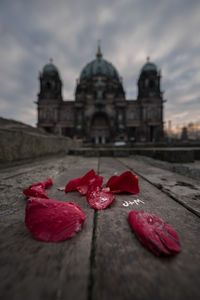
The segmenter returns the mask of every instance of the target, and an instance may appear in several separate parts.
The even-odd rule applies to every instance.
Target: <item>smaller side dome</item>
[[[43,67],[43,73],[50,73],[54,72],[55,73],[59,73],[57,67],[53,64],[53,60],[51,59],[50,58],[50,62]]]
[[[157,72],[157,66],[153,63],[149,61],[150,59],[151,58],[147,57],[147,61],[145,65],[143,67],[141,71],[142,72],[154,71]]]

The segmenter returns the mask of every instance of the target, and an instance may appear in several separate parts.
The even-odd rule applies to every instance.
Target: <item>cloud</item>
[[[80,1],[48,0],[38,1],[13,0],[9,1],[2,0],[0,4],[0,28],[1,38],[0,53],[1,57],[0,64],[0,101],[1,115],[5,117],[13,117],[33,125],[36,123],[36,107],[34,103],[39,88],[37,76],[51,56],[58,67],[64,84],[63,93],[65,99],[74,99],[75,82],[84,66],[95,57],[97,40],[101,39],[102,49],[105,59],[111,62],[116,67],[123,79],[125,89],[128,99],[135,99],[137,95],[137,87],[136,83],[141,69],[148,55],[161,69],[163,74],[162,87],[165,92],[165,98],[169,100],[165,105],[165,120],[171,120],[175,123],[194,118],[198,119],[199,103],[199,87],[200,75],[198,62],[200,42],[199,30],[200,24],[199,18],[200,4],[198,0],[187,1],[183,0],[172,1],[144,0],[110,0],[108,4],[106,0],[99,1],[91,0]]]

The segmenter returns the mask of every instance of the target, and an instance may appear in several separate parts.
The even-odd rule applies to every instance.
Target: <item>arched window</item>
[[[150,88],[154,88],[155,87],[155,83],[154,80],[150,80],[149,85]]]
[[[47,81],[49,82],[46,82],[46,88],[47,90],[51,90],[52,89],[52,85],[51,82]]]
[[[52,110],[48,109],[46,111],[46,119],[49,120],[50,120],[52,116],[51,111]]]

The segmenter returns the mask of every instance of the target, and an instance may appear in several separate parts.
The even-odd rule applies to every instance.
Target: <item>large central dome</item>
[[[89,79],[93,77],[94,76],[98,76],[98,75],[119,80],[119,76],[117,71],[113,65],[109,62],[105,60],[102,58],[102,54],[99,46],[98,49],[96,56],[96,59],[87,64],[83,69],[80,76],[80,80]]]

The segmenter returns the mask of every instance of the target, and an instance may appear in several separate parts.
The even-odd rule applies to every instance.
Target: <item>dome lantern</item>
[[[150,58],[148,55],[147,60],[147,62],[146,63],[143,67],[141,71],[141,73],[144,72],[154,71],[157,72],[157,68],[155,64],[151,62],[150,63]]]
[[[44,66],[43,69],[43,73],[53,73],[53,72],[58,74],[59,73],[57,67],[53,64],[53,60],[51,57],[49,60],[49,63]]]

